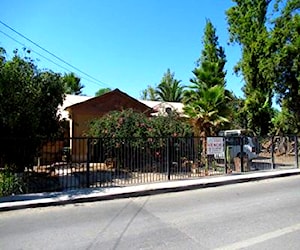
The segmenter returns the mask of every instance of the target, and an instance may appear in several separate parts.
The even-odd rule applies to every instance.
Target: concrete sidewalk
[[[285,170],[275,170],[263,172],[236,174],[232,174],[221,176],[210,177],[188,180],[177,180],[164,182],[144,184],[135,186],[98,188],[90,189],[80,189],[62,192],[41,193],[18,195],[0,198],[0,211],[6,211],[19,209],[40,207],[60,205],[106,200],[120,198],[124,198],[141,196],[188,190],[218,186],[244,182],[255,181],[272,178],[291,176],[300,174],[300,169],[289,169]]]

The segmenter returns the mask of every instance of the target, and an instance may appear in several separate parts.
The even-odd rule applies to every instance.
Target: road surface
[[[141,197],[53,207],[28,209],[0,213],[0,249],[65,249],[179,249],[300,249],[300,176],[293,176],[219,187]]]

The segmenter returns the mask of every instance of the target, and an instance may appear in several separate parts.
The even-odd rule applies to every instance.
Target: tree
[[[73,73],[68,73],[70,74],[65,74],[62,78],[64,85],[66,95],[67,94],[81,95],[82,93],[82,89],[85,87],[79,82],[82,80]]]
[[[271,123],[273,87],[274,77],[272,68],[273,64],[271,57],[272,53],[272,49],[269,37],[269,33],[266,26],[266,18],[267,10],[271,0],[233,0],[235,6],[231,7],[226,13],[229,26],[230,40],[231,43],[237,42],[242,48],[242,58],[235,68],[236,73],[242,72],[245,83],[243,90],[246,98],[243,112],[247,117],[247,128],[254,130],[259,135],[266,135],[270,128]]]
[[[213,25],[211,21],[207,18],[202,43],[204,48],[203,49],[200,57],[197,62],[197,66],[199,70],[202,69],[202,72],[205,76],[205,72],[208,72],[211,76],[211,72],[214,72],[214,76],[217,82],[211,81],[210,86],[217,84],[223,84],[225,87],[225,78],[226,72],[224,71],[224,67],[226,63],[226,57],[225,52],[223,47],[219,45],[218,38],[216,34],[216,29]],[[204,78],[203,81],[208,83],[207,79]]]
[[[300,133],[300,14],[299,16],[300,5],[299,1],[291,0],[285,3],[280,12],[278,17],[274,21],[274,27],[271,33],[272,41],[272,45],[276,53],[273,54],[272,59],[274,67],[274,74],[276,75],[275,86],[275,90],[278,95],[278,103],[282,106],[282,111],[279,116],[276,117],[276,127],[282,125],[281,130],[292,133]],[[283,121],[279,122],[279,118],[287,121],[284,123]],[[285,123],[289,125],[290,126],[286,126]]]
[[[284,106],[283,106],[281,110],[282,111],[274,110],[274,116],[272,120],[272,122],[274,126],[273,131],[271,131],[273,135],[286,134],[294,134],[295,132],[295,128],[297,128],[297,124],[295,122],[295,118],[289,110]]]
[[[111,91],[111,88],[100,88],[95,94],[95,96],[100,96]]]
[[[247,113],[244,112],[243,108],[245,105],[245,99],[241,97],[237,97],[233,92],[231,92],[230,99],[231,100],[229,104],[231,106],[230,109],[233,112],[231,112],[229,120],[231,121],[228,128],[227,126],[225,129],[242,129],[247,127]]]
[[[7,60],[5,50],[2,50],[0,65],[0,135],[1,139],[0,150],[0,165],[6,164],[16,167],[16,171],[23,171],[25,166],[30,166],[33,162],[33,158],[37,149],[41,142],[41,138],[48,138],[56,135],[59,131],[59,118],[57,115],[58,106],[63,103],[64,91],[64,83],[60,74],[55,73],[51,71],[40,71],[28,55],[24,59],[19,56],[17,50],[14,52],[14,56],[11,60]]]
[[[181,81],[174,78],[175,73],[171,73],[170,69],[167,69],[167,72],[164,74],[162,79],[156,89],[156,93],[158,97],[158,100],[169,102],[181,102],[183,97],[183,89],[184,87],[180,85]]]
[[[197,86],[190,86],[195,88],[196,91],[192,90],[185,92],[184,103],[185,103],[184,110],[185,114],[191,118],[192,124],[194,128],[196,137],[197,136],[205,137],[209,136],[216,135],[216,133],[224,123],[229,122],[226,116],[222,115],[222,108],[226,98],[225,94],[225,90],[223,86],[216,85],[211,87],[206,86],[205,83]]]
[[[185,91],[183,101],[185,105],[184,111],[192,120],[195,130],[196,136],[207,136],[216,134],[217,130],[220,129],[223,124],[227,122],[230,113],[228,108],[229,94],[225,89],[225,76],[224,67],[226,60],[224,50],[218,43],[218,38],[216,35],[216,31],[211,22],[207,19],[202,42],[203,44],[203,49],[200,57],[193,72],[194,76],[191,80],[191,85],[189,86],[187,91]]]
[[[158,100],[158,98],[155,87],[153,87],[150,85],[148,85],[146,89],[142,90],[140,98],[143,100],[156,101]]]

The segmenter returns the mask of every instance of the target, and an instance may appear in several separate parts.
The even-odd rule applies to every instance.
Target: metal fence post
[[[171,139],[169,136],[167,139],[167,172],[168,180],[170,180],[170,173],[172,164],[171,153]]]
[[[86,167],[86,187],[89,188],[90,186],[90,138],[88,138],[87,141],[87,152]]]
[[[294,148],[295,154],[295,167],[298,168],[299,168],[299,164],[298,153],[298,136],[295,135],[295,145],[294,143],[295,150]]]
[[[275,168],[274,157],[274,136],[272,136],[271,141],[271,169],[273,170]]]
[[[225,173],[226,175],[228,171],[227,160],[227,145],[226,141],[227,141],[225,137],[223,137],[224,152],[224,163]]]
[[[242,136],[240,137],[241,143],[240,157],[241,171],[242,172],[244,172],[244,148],[243,150],[244,142],[244,136]]]

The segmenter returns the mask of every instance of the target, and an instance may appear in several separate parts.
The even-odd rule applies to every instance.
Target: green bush
[[[5,196],[9,196],[9,195],[22,193],[24,189],[24,185],[22,179],[15,174],[11,172],[6,169],[2,170],[4,171],[0,171],[0,197]]]
[[[120,111],[113,111],[107,114],[100,119],[96,119],[90,122],[88,130],[86,136],[108,138],[112,139],[115,138],[149,138],[158,137],[162,138],[171,137],[184,137],[192,135],[192,129],[188,122],[180,118],[176,113],[172,113],[167,116],[161,116],[148,118],[145,114],[137,112],[131,109]],[[139,141],[140,144],[143,140]]]
[[[180,158],[179,151],[183,149],[186,142],[185,138],[192,135],[192,130],[189,124],[175,113],[172,113],[167,116],[149,117],[142,113],[136,112],[130,109],[119,111],[112,111],[99,119],[93,120],[90,124],[86,135],[95,138],[91,142],[91,150],[94,154],[94,159],[101,162],[109,158],[115,158],[117,167],[122,167],[129,164],[136,166],[136,169],[142,169],[147,162],[146,158],[154,161],[161,155],[167,155],[168,146],[172,143],[172,147],[176,152],[177,158]],[[183,155],[186,156],[186,152],[182,152]]]
[[[192,135],[192,128],[186,121],[179,117],[176,113],[172,113],[167,116],[149,117],[142,113],[136,112],[131,109],[120,111],[112,111],[101,118],[91,121],[89,125],[89,129],[86,134],[87,136],[101,138],[103,147],[104,147],[108,150],[117,149],[129,143],[131,147],[142,148],[149,147],[153,149],[161,148],[165,146],[163,142],[166,142],[165,138],[177,138],[188,137]]]

